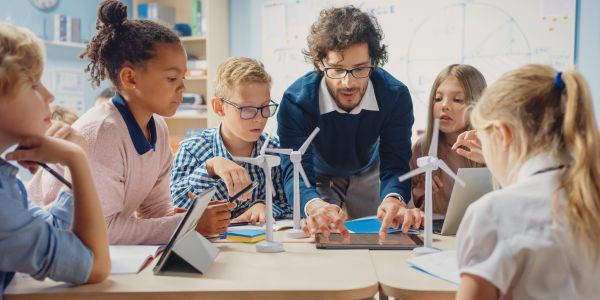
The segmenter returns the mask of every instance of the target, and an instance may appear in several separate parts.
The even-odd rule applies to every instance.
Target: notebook
[[[125,274],[137,274],[146,266],[163,250],[161,246],[131,245],[113,245],[108,248],[109,250],[112,268],[111,273],[112,275]]]
[[[457,262],[457,255],[455,250],[450,251],[444,251],[431,254],[417,256],[409,258],[405,261],[414,268],[430,275],[447,281],[458,285],[460,282],[459,270]]]
[[[345,222],[346,227],[350,233],[361,234],[378,234],[381,227],[381,223],[376,216],[370,216]],[[388,233],[397,232],[401,231],[401,226],[399,226],[397,230],[390,226],[387,231]],[[418,230],[410,228],[408,234],[419,234]]]

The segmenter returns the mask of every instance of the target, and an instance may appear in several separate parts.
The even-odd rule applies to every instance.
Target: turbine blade
[[[290,155],[293,150],[291,149],[281,149],[273,148],[269,148],[265,151],[267,152],[281,154],[286,155]]]
[[[399,177],[399,181],[402,182],[417,175],[425,172],[425,168],[423,167],[421,167],[410,171]]]
[[[311,187],[310,181],[309,181],[307,176],[301,164],[302,163],[298,163],[298,165],[296,167],[298,168],[299,172],[303,179],[306,187]]]
[[[433,157],[437,157],[438,142],[439,136],[439,119],[434,119],[434,125],[432,139],[431,141],[429,150],[428,155]]]
[[[271,135],[270,131],[269,133],[268,131],[267,136],[260,150],[260,155],[264,155],[268,146]]]
[[[320,127],[316,127],[303,144],[300,148],[299,151],[302,155],[306,151],[312,141],[318,133],[320,131]]]
[[[465,182],[454,173],[449,166],[447,166],[445,162],[441,160],[438,160],[438,166],[445,172],[450,176],[463,187],[466,185]]]

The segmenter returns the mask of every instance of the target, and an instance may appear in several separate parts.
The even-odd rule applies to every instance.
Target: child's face
[[[246,142],[252,143],[257,141],[263,131],[268,119],[262,116],[260,110],[253,119],[246,120],[241,118],[240,113],[240,109],[223,102],[222,129],[228,131],[238,138]],[[270,94],[268,83],[253,82],[238,85],[228,100],[240,106],[247,106],[260,107],[270,104]]]
[[[464,89],[458,79],[454,76],[450,76],[441,83],[437,89],[434,99],[433,110],[433,117],[440,119],[440,129],[443,133],[450,134],[464,131],[467,127],[469,117],[467,112],[467,108]]]
[[[136,69],[136,94],[140,100],[140,102],[148,112],[155,113],[162,116],[173,116],[182,101],[182,95],[185,90],[184,79],[186,70],[187,56],[185,50],[182,45],[173,43],[159,43],[155,45],[155,57],[145,63],[143,67]]]
[[[38,135],[43,135],[51,124],[51,114],[49,105],[55,98],[40,81],[38,81],[27,86],[12,97],[0,96],[0,130],[3,136],[13,140],[12,142],[16,142],[22,138],[27,136]]]

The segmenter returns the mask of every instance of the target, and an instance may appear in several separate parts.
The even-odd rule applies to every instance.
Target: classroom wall
[[[9,20],[14,24],[28,28],[39,37],[44,36],[44,25],[47,18],[54,14],[60,14],[74,17],[81,18],[81,25],[82,41],[86,42],[89,41],[95,32],[96,12],[98,4],[101,0],[60,0],[57,7],[50,11],[40,11],[33,6],[30,1],[22,0],[0,0],[0,21]],[[79,56],[83,49],[74,47],[69,47],[46,45],[46,66],[45,70],[74,70],[83,71],[87,65],[87,61],[80,59]],[[105,88],[111,85],[107,82],[103,83],[100,87],[94,88],[88,80],[90,76],[84,75],[83,92],[84,110],[91,108],[94,104],[96,96]],[[127,5],[131,6],[132,0],[123,0]],[[60,95],[57,95],[57,101],[60,100]]]
[[[600,125],[600,15],[600,1],[594,0],[577,0],[577,23],[575,55],[575,61],[577,69],[584,75],[591,87],[598,124]],[[262,29],[261,25],[262,13],[262,0],[229,0],[230,30],[230,56],[246,56],[257,59],[261,59],[262,47],[261,43],[262,37]]]
[[[590,85],[594,102],[597,121],[600,125],[600,1],[594,0],[578,0],[578,15],[576,43],[576,64],[578,69],[585,77]]]

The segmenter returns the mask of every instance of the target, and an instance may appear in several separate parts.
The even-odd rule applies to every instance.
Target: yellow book
[[[261,230],[243,229],[239,229],[235,230],[227,231],[227,240],[234,242],[251,243],[255,243],[266,239],[266,235],[265,231]]]

